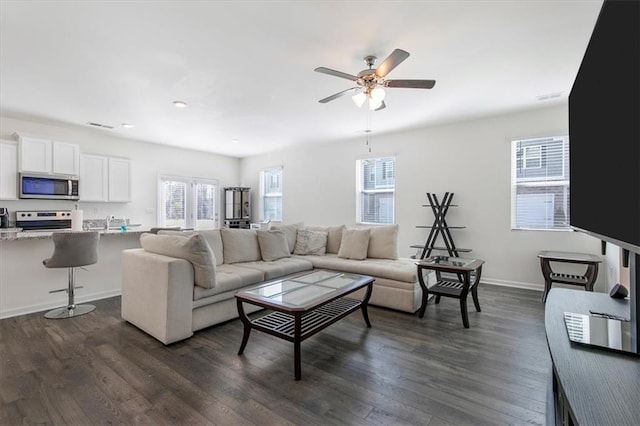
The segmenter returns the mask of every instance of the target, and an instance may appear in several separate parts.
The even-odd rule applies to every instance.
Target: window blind
[[[512,155],[511,178],[512,189],[511,194],[511,229],[552,230],[569,230],[569,207],[570,193],[569,170],[569,142],[568,137],[550,137],[512,141],[511,147]]]
[[[395,157],[380,157],[378,158],[370,158],[357,160],[358,179],[357,186],[358,198],[357,202],[358,208],[358,222],[363,223],[393,224],[395,220]]]
[[[283,167],[274,167],[262,171],[260,176],[261,188],[262,220],[282,221],[283,214],[282,209],[283,187]]]

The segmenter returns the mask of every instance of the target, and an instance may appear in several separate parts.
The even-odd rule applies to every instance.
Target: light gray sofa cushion
[[[276,230],[283,230],[287,236],[287,239],[290,253],[293,253],[295,246],[297,235],[297,230],[305,227],[303,222],[287,225],[274,225],[269,229]]]
[[[297,255],[324,255],[326,251],[327,239],[328,233],[323,231],[314,231],[307,229],[298,229],[298,231],[294,253]]]
[[[389,259],[393,260],[398,259],[398,243],[397,245],[399,225],[395,224],[396,225],[389,225],[375,226],[370,228],[370,232],[367,258]]]
[[[146,251],[167,256],[184,259],[188,261],[193,265],[194,273],[194,282],[197,286],[208,289],[216,287],[216,267],[214,255],[209,245],[201,235],[195,234],[188,237],[173,235],[158,235],[147,233],[143,233],[140,237],[140,241],[142,248]]]
[[[344,229],[342,233],[342,238],[340,248],[338,253],[338,257],[357,260],[363,260],[367,258],[367,251],[369,243],[370,229],[368,228],[360,228],[356,229]]]
[[[302,258],[291,257],[289,258],[284,258],[271,262],[247,262],[239,263],[232,265],[238,268],[244,268],[259,271],[264,274],[264,280],[276,279],[291,274],[312,269],[313,267],[312,263]]]
[[[216,265],[218,266],[222,264],[224,259],[223,252],[222,238],[221,237],[220,229],[211,229],[209,230],[187,231],[163,230],[159,230],[157,235],[177,235],[187,237],[196,233],[203,236],[213,251],[216,261]]]
[[[323,231],[328,233],[327,242],[326,253],[331,253],[336,254],[339,252],[342,236],[343,230],[346,228],[345,225],[339,225],[335,226],[311,226],[306,229],[317,231]]]
[[[290,252],[286,235],[284,230],[257,230],[257,236],[261,252],[261,256],[264,261],[272,261],[287,257],[290,257]]]
[[[373,276],[377,278],[383,278],[396,281],[400,284],[399,287],[409,288],[417,282],[417,268],[414,260],[408,259],[399,259],[395,260],[385,259],[372,259],[360,260],[344,259],[332,254],[326,254],[323,256],[305,256],[300,258],[310,261],[316,269],[325,269]],[[376,280],[376,285],[380,284]],[[406,282],[406,286],[401,284]]]
[[[258,240],[256,230],[248,229],[232,229],[222,228],[221,235],[223,244],[224,264],[232,264],[242,262],[258,261],[262,259]]]
[[[194,287],[193,299],[197,300],[238,289],[250,285],[257,284],[263,282],[265,278],[263,272],[256,269],[244,268],[238,267],[237,264],[224,264],[216,269],[217,279],[216,287],[211,289],[205,289],[198,287]]]

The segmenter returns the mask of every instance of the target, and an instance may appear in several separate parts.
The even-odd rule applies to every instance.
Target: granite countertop
[[[53,233],[58,231],[50,230],[52,231],[33,231],[11,232],[0,232],[0,242],[7,241],[43,240],[51,239]],[[139,235],[143,233],[148,232],[150,228],[146,227],[135,227],[127,229],[127,231],[115,230],[97,230],[101,236],[113,237],[129,235]]]

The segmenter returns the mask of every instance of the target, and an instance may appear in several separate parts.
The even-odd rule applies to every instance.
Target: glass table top
[[[324,296],[350,285],[362,277],[361,276],[321,270],[308,274],[285,280],[279,281],[252,289],[245,292],[247,294],[263,297],[275,302],[283,302],[291,305],[300,306],[305,304],[319,297]]]

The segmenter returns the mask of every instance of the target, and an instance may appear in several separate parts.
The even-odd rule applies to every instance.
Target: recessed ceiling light
[[[121,126],[125,128],[129,129],[134,127],[134,125],[130,123],[122,123]]]
[[[187,103],[182,101],[176,100],[177,101],[173,101],[174,106],[178,108],[185,108],[187,107]]]
[[[231,142],[235,144],[239,143],[239,140],[234,138]]]

